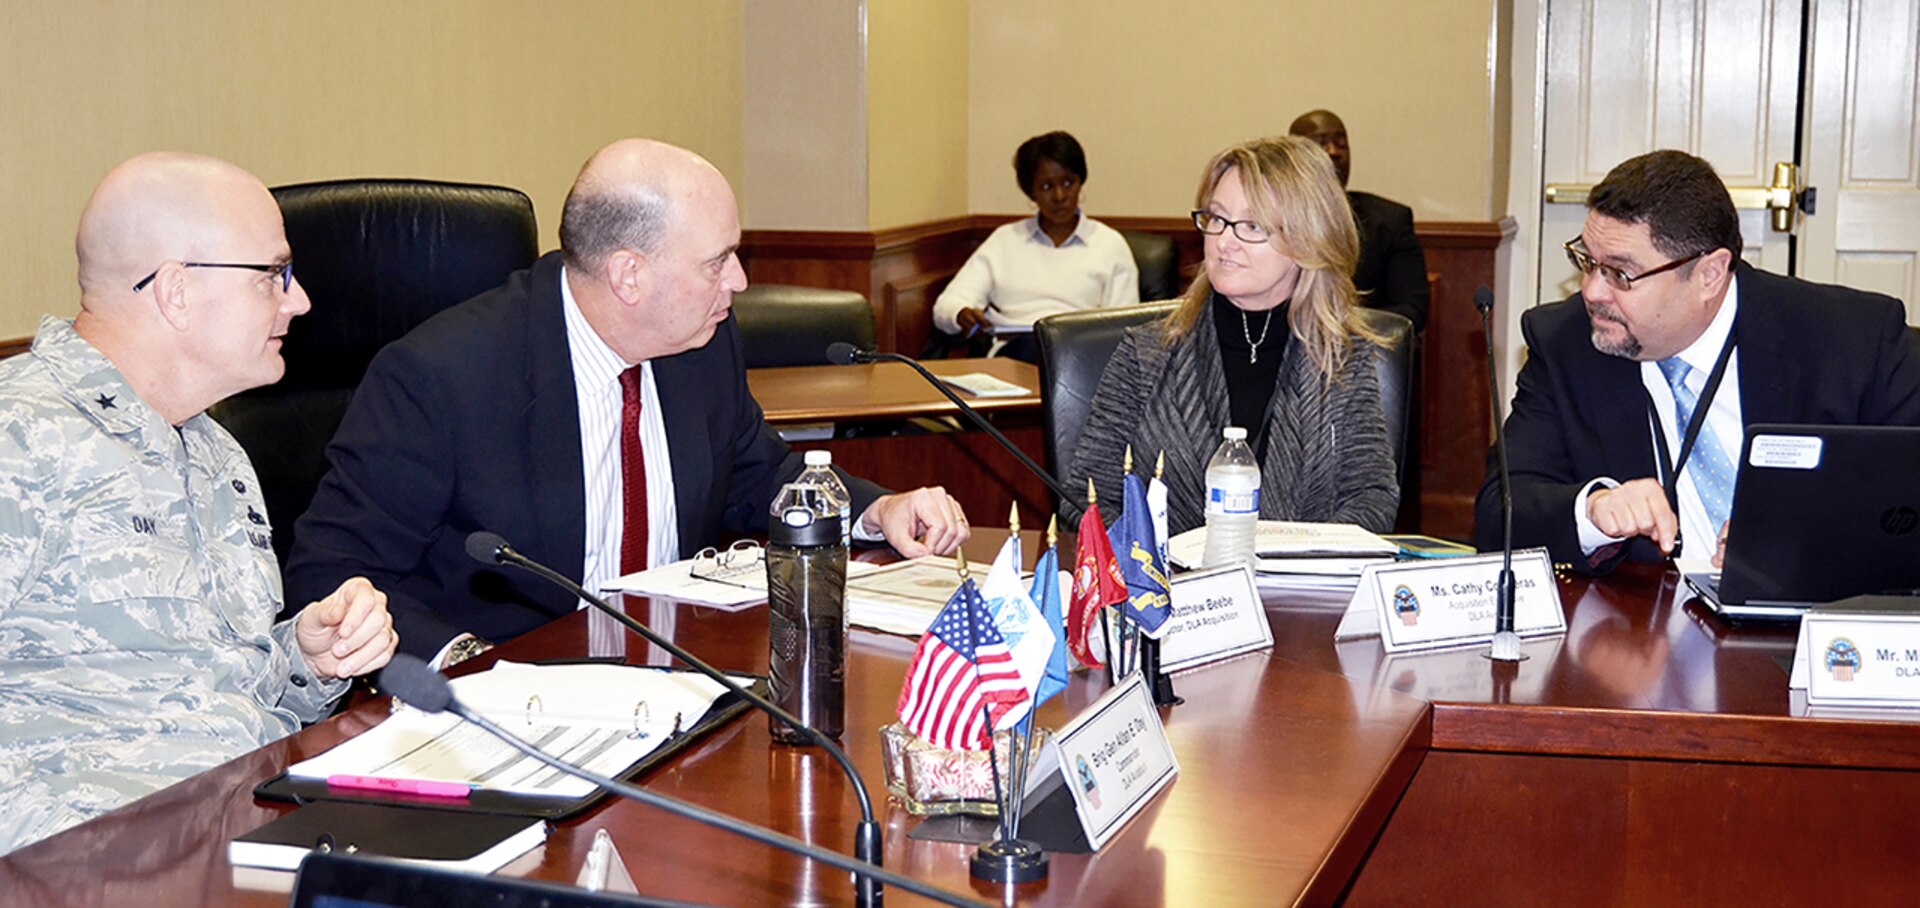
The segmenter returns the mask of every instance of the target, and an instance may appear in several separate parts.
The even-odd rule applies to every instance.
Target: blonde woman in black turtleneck
[[[1350,208],[1325,152],[1307,139],[1277,136],[1236,145],[1213,157],[1204,171],[1192,217],[1204,236],[1205,266],[1168,319],[1129,329],[1106,368],[1070,466],[1071,488],[1093,479],[1104,501],[1118,502],[1123,451],[1131,443],[1138,463],[1150,464],[1164,450],[1170,530],[1177,533],[1203,524],[1205,467],[1226,425],[1245,426],[1262,469],[1261,518],[1350,523],[1381,532],[1391,527],[1399,497],[1373,363],[1375,337],[1355,317],[1358,304],[1351,276],[1359,244]]]

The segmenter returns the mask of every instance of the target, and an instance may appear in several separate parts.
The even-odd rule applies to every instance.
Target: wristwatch
[[[492,648],[494,644],[476,636],[468,635],[450,644],[443,667],[450,667],[472,658]]]

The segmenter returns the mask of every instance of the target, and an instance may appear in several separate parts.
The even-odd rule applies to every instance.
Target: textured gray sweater
[[[1107,519],[1120,513],[1123,449],[1132,444],[1136,472],[1150,476],[1157,453],[1165,451],[1164,479],[1169,489],[1169,532],[1178,533],[1204,524],[1205,469],[1229,420],[1228,390],[1214,321],[1203,314],[1189,334],[1167,347],[1162,341],[1163,321],[1129,328],[1105,369],[1069,470],[1069,489],[1082,490],[1092,476]],[[1358,340],[1335,381],[1328,386],[1297,340],[1289,344],[1269,410],[1267,448],[1262,464],[1261,513],[1262,519],[1353,523],[1377,532],[1391,529],[1399,498],[1373,360],[1378,349]]]

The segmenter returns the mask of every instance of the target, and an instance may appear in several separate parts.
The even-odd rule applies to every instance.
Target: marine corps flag
[[[1089,481],[1088,505],[1078,527],[1076,566],[1067,621],[1068,646],[1076,659],[1083,665],[1097,667],[1103,664],[1092,652],[1088,639],[1101,609],[1127,601],[1127,587],[1114,560],[1114,554]]]

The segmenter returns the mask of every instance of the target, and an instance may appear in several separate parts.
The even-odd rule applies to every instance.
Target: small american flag
[[[995,625],[973,581],[969,578],[955,591],[918,644],[904,682],[898,704],[898,714],[908,729],[929,743],[951,750],[981,750],[987,746],[989,724],[1029,697],[1003,636]]]

